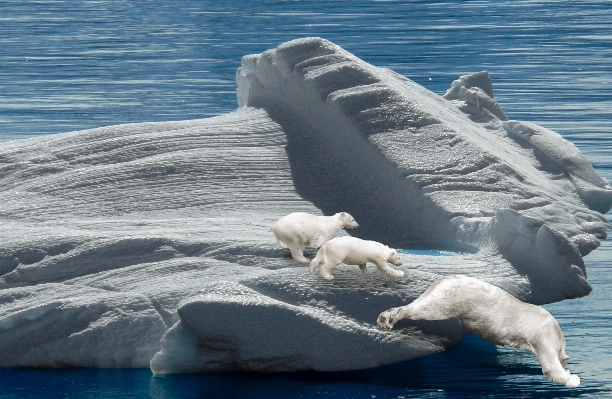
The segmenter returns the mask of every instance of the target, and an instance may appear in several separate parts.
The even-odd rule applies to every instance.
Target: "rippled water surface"
[[[0,5],[0,142],[121,123],[193,119],[223,114],[237,108],[234,76],[242,55],[261,52],[293,38],[318,36],[331,40],[371,64],[393,69],[440,95],[461,74],[483,70],[490,71],[497,100],[510,118],[534,122],[559,132],[579,147],[605,178],[612,180],[612,3],[608,1],[456,1],[452,2],[340,1],[272,1],[250,2],[222,1],[39,1],[1,0]],[[0,369],[0,398],[204,398],[208,397],[407,398],[502,397],[507,398],[612,397],[612,247],[609,240],[586,258],[593,293],[589,297],[545,306],[558,320],[566,336],[570,369],[582,378],[580,388],[568,389],[546,381],[533,354],[495,347],[471,335],[444,353],[372,370],[340,373],[247,374],[214,374],[152,377],[150,370],[48,370]]]

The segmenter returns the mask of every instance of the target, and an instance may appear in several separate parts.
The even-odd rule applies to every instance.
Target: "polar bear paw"
[[[330,280],[334,279],[334,276],[330,273],[322,268],[321,268],[319,272],[320,275],[325,279]]]
[[[361,264],[360,263],[359,267],[363,274],[369,274],[373,273],[371,271],[367,269],[367,267],[365,263]]]
[[[570,376],[569,380],[565,383],[565,386],[569,388],[573,388],[579,386],[580,382],[580,378],[576,375],[570,375]]]
[[[398,313],[400,308],[393,308],[386,311],[382,312],[379,316],[377,320],[377,325],[379,329],[384,330],[391,330],[397,320]]]
[[[400,278],[404,276],[404,271],[399,270],[391,269],[388,274],[392,276],[393,277]]]

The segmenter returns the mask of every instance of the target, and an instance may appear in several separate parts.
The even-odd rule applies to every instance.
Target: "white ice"
[[[493,86],[486,72],[460,77],[441,98],[397,73],[369,65],[328,41],[313,38],[291,41],[265,53],[247,56],[237,73],[239,110],[215,118],[175,122],[121,125],[0,144],[0,366],[150,367],[157,373],[223,370],[343,370],[370,367],[441,351],[459,341],[466,331],[457,320],[409,322],[391,332],[378,331],[375,320],[381,311],[413,301],[440,275],[461,274],[477,277],[502,288],[524,301],[539,304],[587,295],[591,291],[582,257],[597,247],[611,225],[602,215],[612,205],[612,190],[574,146],[554,132],[529,123],[510,121],[493,97]],[[297,211],[325,215],[348,211],[361,226],[349,233],[397,248],[427,248],[459,252],[455,256],[438,257],[401,254],[403,279],[376,273],[365,275],[351,266],[337,266],[332,282],[313,275],[277,244],[269,228],[282,216]],[[304,251],[308,259],[314,257],[314,247]]]

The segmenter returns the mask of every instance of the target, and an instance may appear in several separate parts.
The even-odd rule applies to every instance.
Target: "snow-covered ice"
[[[326,40],[313,38],[291,41],[265,53],[245,56],[237,73],[239,109],[213,119],[121,125],[0,144],[0,366],[151,367],[156,374],[211,370],[343,370],[370,367],[444,350],[466,334],[458,320],[400,322],[392,332],[378,331],[375,320],[381,311],[413,301],[440,275],[461,274],[477,277],[502,288],[524,301],[539,304],[588,295],[591,289],[582,257],[599,246],[611,224],[602,215],[612,206],[612,190],[575,146],[552,131],[530,123],[510,120],[494,98],[493,85],[485,71],[454,80],[443,98],[390,70],[374,67]],[[452,256],[438,257],[401,254],[405,277],[398,279],[379,273],[364,275],[350,266],[338,266],[331,282],[312,275],[277,244],[269,228],[282,216],[297,211],[325,215],[348,211],[361,226],[350,234],[398,248],[435,249],[458,252]],[[315,255],[313,247],[305,252],[310,259]]]

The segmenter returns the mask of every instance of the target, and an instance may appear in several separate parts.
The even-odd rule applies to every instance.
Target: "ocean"
[[[224,114],[237,108],[235,74],[243,55],[261,52],[298,37],[317,36],[334,42],[372,65],[390,68],[441,95],[459,75],[484,70],[490,72],[497,101],[511,119],[533,122],[556,131],[577,145],[604,178],[612,180],[612,28],[612,3],[608,1],[402,1],[270,1],[252,2],[179,0],[173,1],[0,1],[0,142],[117,124],[194,119]],[[581,385],[574,390],[546,381],[534,355],[513,349],[497,348],[471,335],[446,352],[375,369],[337,373],[225,373],[155,376],[147,369],[0,369],[0,398],[443,398],[485,397],[494,398],[612,397],[612,265],[612,246],[608,239],[585,259],[593,291],[588,297],[544,306],[556,317],[567,339],[568,367],[581,378]]]

